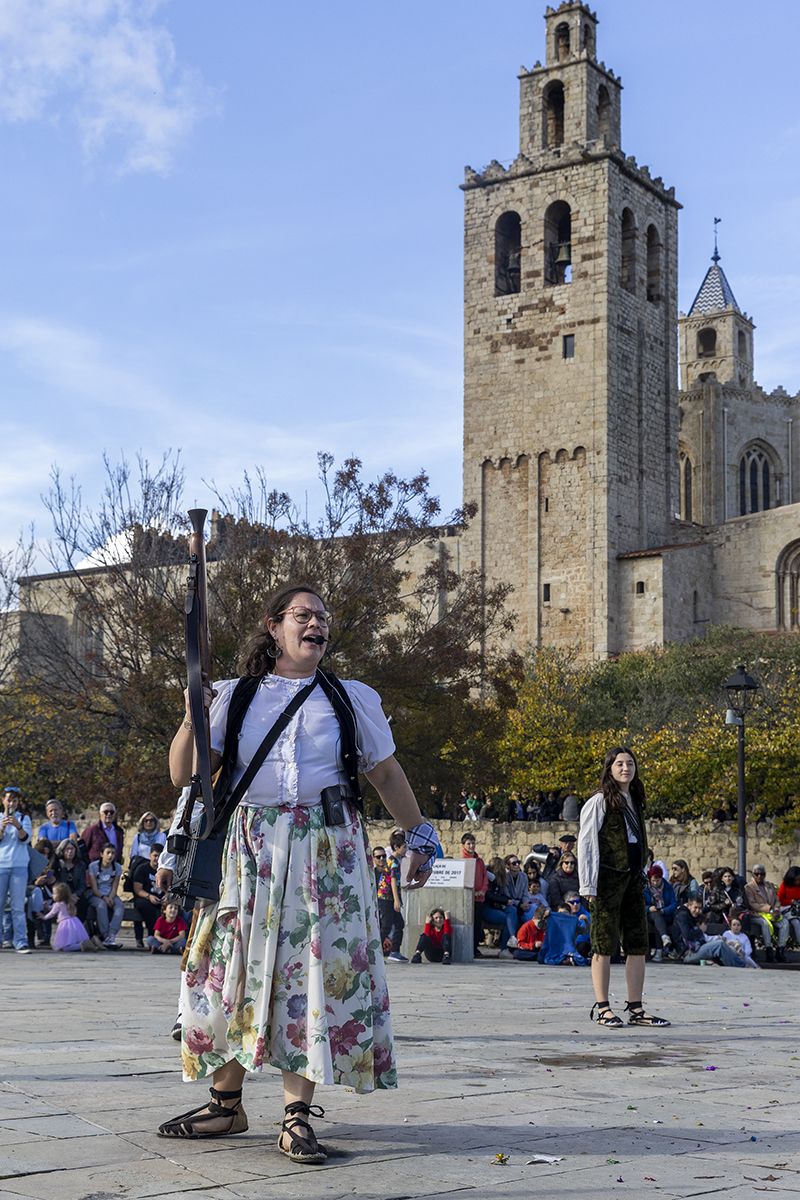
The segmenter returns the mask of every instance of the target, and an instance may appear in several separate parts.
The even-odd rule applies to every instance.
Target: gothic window
[[[567,23],[563,22],[555,28],[555,57],[557,62],[564,62],[569,58],[570,50],[570,31]]]
[[[767,510],[779,503],[779,495],[777,471],[766,449],[761,444],[753,444],[745,450],[739,462],[739,512],[742,516]]]
[[[658,230],[654,225],[650,225],[647,230],[647,300],[654,303],[662,300],[662,248]]]
[[[737,337],[737,343],[738,357],[741,359],[747,359],[747,338],[745,332],[739,329]]]
[[[544,220],[544,251],[545,255],[544,270],[545,282],[552,285],[562,284],[571,282],[572,275],[571,232],[571,208],[565,201],[555,201],[546,210]]]
[[[558,81],[552,81],[546,88],[543,96],[544,102],[544,144],[546,148],[561,146],[564,141],[564,125],[565,97],[563,84]]]
[[[586,50],[591,57],[594,53],[594,32],[592,26],[588,23],[584,23],[582,30],[582,48]]]
[[[706,327],[699,330],[697,336],[697,358],[712,357],[716,354],[717,344],[717,337],[716,330],[712,327]]]
[[[596,116],[597,114],[597,137],[604,137],[610,135],[610,111],[611,105],[610,96],[607,87],[601,84],[598,90]]]
[[[800,629],[800,539],[788,544],[779,556],[776,569],[776,628],[790,630]]]
[[[634,214],[629,208],[624,208],[621,219],[621,251],[620,284],[623,289],[634,294],[636,290],[636,226]]]
[[[519,214],[511,210],[499,216],[495,226],[495,296],[519,294],[521,285],[521,220]]]
[[[693,465],[691,459],[687,453],[681,451],[679,458],[679,516],[682,521],[693,522]]]

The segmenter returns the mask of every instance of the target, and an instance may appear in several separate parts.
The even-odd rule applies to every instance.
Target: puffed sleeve
[[[597,887],[599,872],[599,832],[605,816],[605,800],[602,793],[597,793],[586,801],[580,811],[580,826],[577,847],[577,852],[579,875],[579,888],[581,896],[592,897],[597,896]]]
[[[213,684],[216,693],[209,710],[211,748],[221,755],[224,749],[227,716],[231,697],[237,680],[224,680]]]
[[[358,729],[359,770],[369,772],[379,763],[390,757],[395,752],[395,745],[388,721],[383,711],[379,694],[371,687],[359,681],[342,681],[354,706]]]

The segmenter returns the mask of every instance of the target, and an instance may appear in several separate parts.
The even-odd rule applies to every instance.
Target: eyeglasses
[[[117,810],[111,809],[103,809],[99,811],[101,816],[114,816],[116,811]]]
[[[381,859],[386,859],[386,856],[387,857],[385,853],[378,853],[374,852],[373,857],[380,860]]]
[[[519,860],[517,859],[510,859],[512,860],[508,860],[507,865],[510,866],[519,866],[520,864]]]
[[[754,871],[753,873],[754,877],[761,877],[765,876],[766,872],[762,871]]]
[[[576,866],[576,860],[562,859],[562,866]]]
[[[334,615],[326,610],[314,610],[301,606],[291,606],[276,615],[277,618],[291,613],[295,620],[298,624],[305,625],[309,623],[312,617],[316,616],[320,624],[330,625]]]
[[[567,903],[571,905],[579,905],[581,900],[577,899],[573,899],[571,900],[567,900]]]

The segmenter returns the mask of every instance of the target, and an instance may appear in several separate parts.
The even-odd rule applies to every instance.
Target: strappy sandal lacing
[[[307,1118],[311,1116],[320,1119],[324,1118],[324,1111],[321,1106],[312,1106],[302,1101],[297,1101],[285,1106],[285,1116],[281,1126],[281,1133],[278,1140],[278,1147],[281,1153],[293,1161],[312,1165],[324,1163],[327,1159],[328,1149],[317,1141],[314,1131]],[[287,1150],[283,1145],[283,1134],[288,1136],[291,1144]]]
[[[590,1019],[597,1022],[600,1025],[611,1028],[619,1028],[623,1027],[624,1023],[620,1017],[614,1013],[607,1001],[605,1002],[596,1002],[590,1011]]]
[[[628,1001],[625,1005],[625,1011],[629,1013],[628,1020],[628,1024],[633,1025],[662,1027],[667,1027],[671,1025],[671,1022],[663,1018],[647,1013],[640,1002],[632,1002]]]
[[[244,1132],[248,1129],[248,1120],[241,1103],[242,1091],[220,1091],[211,1086],[210,1091],[212,1098],[209,1103],[174,1118],[162,1124],[157,1131],[159,1137],[191,1138],[195,1139],[204,1138],[223,1137]],[[229,1107],[219,1103],[223,1100],[236,1100],[237,1103]]]

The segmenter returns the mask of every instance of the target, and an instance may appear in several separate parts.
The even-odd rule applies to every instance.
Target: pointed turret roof
[[[709,268],[689,311],[689,316],[706,314],[728,308],[741,312],[726,276],[719,264],[720,257],[716,248]]]

